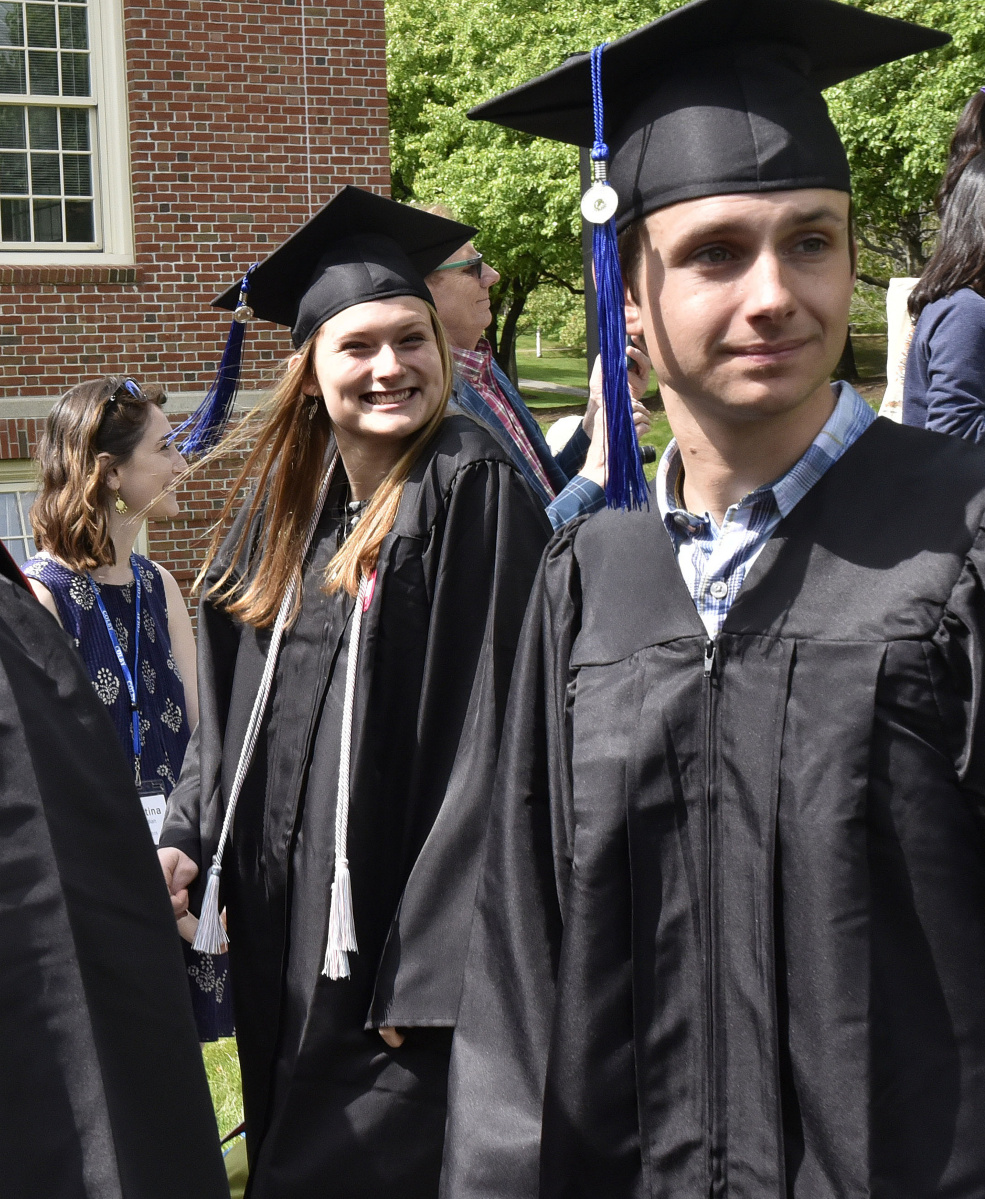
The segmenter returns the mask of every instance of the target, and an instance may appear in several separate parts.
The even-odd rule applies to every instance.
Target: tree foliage
[[[985,80],[985,25],[979,0],[854,0],[858,7],[951,32],[954,41],[949,46],[890,64],[852,80],[826,93],[831,114],[845,142],[852,168],[855,203],[865,267],[872,262],[886,285],[890,274],[918,275],[927,259],[937,227],[933,202],[944,170],[949,142],[958,116],[971,95]]]
[[[504,368],[515,373],[513,336],[527,298],[544,281],[578,290],[581,270],[578,160],[577,149],[467,119],[468,108],[561,63],[569,55],[629,31],[676,6],[675,0],[593,0],[592,4],[562,0],[414,0],[387,0],[388,53],[393,197],[448,204],[461,219],[478,227],[477,244],[503,277],[492,293],[494,350]]]
[[[568,56],[640,26],[677,6],[675,0],[387,0],[388,50],[393,186],[394,198],[446,203],[464,220],[479,227],[476,243],[503,276],[493,293],[494,348],[502,365],[515,370],[512,337],[529,295],[544,282],[576,290],[580,285],[580,230],[577,150],[466,118],[468,108],[561,63]],[[830,90],[826,96],[852,162],[864,268],[872,282],[884,282],[893,273],[920,273],[935,230],[934,201],[953,127],[966,100],[985,80],[985,29],[980,0],[850,0],[860,7],[944,29],[955,37],[951,46],[890,65]]]

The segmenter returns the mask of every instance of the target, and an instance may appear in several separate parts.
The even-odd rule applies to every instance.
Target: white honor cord
[[[238,798],[252,759],[271,689],[281,642],[300,582],[304,559],[312,541],[338,459],[337,452],[331,460],[321,485],[297,566],[284,596],[274,624],[262,676],[251,713],[230,792],[218,845],[212,861],[193,947],[197,951],[216,955],[225,952],[228,946],[228,936],[221,922],[219,910],[219,883],[225,847],[231,830]]]
[[[350,793],[350,760],[353,712],[362,619],[370,578],[364,574],[360,582],[352,617],[347,663],[339,760],[334,854],[335,860],[331,897],[328,934],[323,974],[333,980],[350,977],[348,952],[358,952],[354,923],[350,876],[347,857],[347,833]]]

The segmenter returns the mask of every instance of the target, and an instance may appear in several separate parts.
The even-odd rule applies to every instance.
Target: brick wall
[[[77,381],[107,373],[125,373],[168,389],[168,415],[192,410],[210,381],[225,339],[229,316],[208,308],[210,299],[294,230],[309,214],[309,172],[312,201],[317,208],[342,184],[351,183],[387,194],[389,185],[383,1],[345,0],[331,7],[243,0],[124,0],[135,250],[133,267],[0,267],[0,458],[21,458],[33,450],[39,424],[37,403],[24,405],[23,396],[50,401]],[[230,465],[191,485],[183,499],[185,515],[170,529],[151,529],[151,551],[184,582],[192,576],[223,481],[231,476]],[[267,387],[290,346],[287,333],[257,322],[248,333],[243,380],[246,389]],[[306,131],[302,19],[306,28],[308,98]],[[21,406],[33,415],[14,415]]]

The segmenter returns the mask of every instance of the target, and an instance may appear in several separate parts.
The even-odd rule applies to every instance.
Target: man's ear
[[[624,284],[626,330],[629,335],[635,337],[642,337],[644,332],[640,302],[633,295],[630,286]]]

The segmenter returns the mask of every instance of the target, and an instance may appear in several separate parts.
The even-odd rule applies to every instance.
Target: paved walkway
[[[559,384],[548,381],[519,378],[518,383],[519,388],[535,391],[540,391],[560,395],[575,396],[587,399],[589,393],[588,387],[577,387]]]

